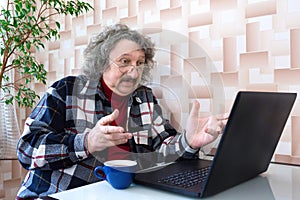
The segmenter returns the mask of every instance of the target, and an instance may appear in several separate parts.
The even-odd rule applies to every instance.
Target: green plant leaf
[[[30,107],[34,106],[35,102],[40,97],[30,87],[32,82],[38,81],[46,85],[47,76],[47,72],[44,65],[37,60],[34,54],[31,50],[34,48],[38,51],[40,48],[45,49],[45,42],[50,42],[59,39],[61,26],[59,21],[55,21],[55,27],[50,26],[50,15],[66,15],[77,16],[93,8],[90,4],[83,1],[57,0],[40,0],[37,4],[35,0],[12,0],[10,3],[10,8],[1,8],[0,13],[0,36],[2,39],[0,43],[0,54],[1,56],[0,69],[4,69],[5,73],[0,75],[0,89],[5,93],[7,97],[4,101],[9,104],[15,102],[20,106]],[[15,73],[24,78],[13,83],[8,75],[10,70],[15,69]],[[14,93],[10,93],[13,88],[17,88]],[[28,86],[23,85],[28,83]]]

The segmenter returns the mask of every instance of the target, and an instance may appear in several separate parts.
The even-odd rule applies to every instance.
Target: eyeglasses
[[[124,74],[125,74],[132,71],[134,69],[138,71],[138,73],[141,73],[143,70],[147,65],[145,63],[138,65],[135,66],[135,65],[124,63],[117,63],[113,61],[112,62],[117,68],[118,66],[119,71]]]

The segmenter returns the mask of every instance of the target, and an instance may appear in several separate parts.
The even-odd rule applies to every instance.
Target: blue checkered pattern
[[[17,145],[17,152],[18,158],[23,167],[29,171],[23,182],[17,195],[17,199],[25,199],[31,197],[39,197],[81,186],[99,181],[93,174],[93,170],[96,166],[101,165],[107,158],[107,151],[100,152],[96,154],[90,154],[85,147],[84,142],[88,132],[92,129],[100,118],[111,113],[112,109],[110,102],[104,96],[100,82],[90,81],[84,76],[71,76],[62,79],[54,83],[47,91],[25,122],[24,131]],[[197,156],[197,150],[192,149],[187,145],[184,134],[179,134],[166,120],[162,118],[162,111],[150,88],[140,86],[131,96],[129,100],[127,130],[133,134],[133,138],[129,141],[132,157],[138,161],[140,167],[146,167],[152,165],[156,162],[160,162],[180,157],[189,158],[193,158]]]

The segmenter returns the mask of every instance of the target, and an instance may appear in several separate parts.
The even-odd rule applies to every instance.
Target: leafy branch
[[[44,65],[37,60],[34,56],[34,52],[45,48],[44,43],[48,41],[56,40],[60,38],[59,29],[60,31],[60,22],[54,19],[56,16],[69,15],[77,17],[85,12],[87,12],[93,7],[89,4],[78,0],[8,0],[5,8],[1,7],[0,16],[0,84],[1,94],[0,101],[4,101],[8,104],[12,104],[15,100],[19,106],[31,107],[35,104],[35,100],[40,97],[27,85],[33,81],[37,81],[46,84],[47,74]],[[13,71],[19,78],[16,82],[9,74]]]

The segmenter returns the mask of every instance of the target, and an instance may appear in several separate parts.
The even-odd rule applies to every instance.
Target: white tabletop
[[[279,200],[296,199],[300,199],[300,167],[276,164],[270,164],[269,169],[258,177],[213,196],[205,199],[220,199],[224,200],[243,199],[262,199],[266,200],[273,199]],[[52,195],[50,196],[62,200],[73,200],[78,199],[91,200],[103,200],[107,199],[112,200],[128,199],[133,200],[174,200],[193,199],[190,197],[154,189],[139,185],[133,184],[128,188],[123,190],[117,190],[111,187],[106,181],[99,182],[74,189],[58,193]]]

